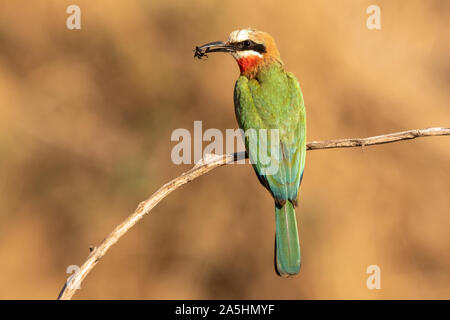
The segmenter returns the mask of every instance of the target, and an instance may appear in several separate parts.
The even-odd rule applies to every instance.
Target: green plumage
[[[278,273],[283,276],[291,276],[297,274],[300,269],[300,251],[294,206],[297,202],[298,191],[304,170],[306,150],[306,117],[303,99],[300,87],[293,73],[285,72],[280,62],[274,62],[261,68],[252,80],[244,76],[240,76],[235,85],[234,98],[236,116],[240,127],[247,133],[256,131],[256,141],[253,134],[246,134],[245,141],[246,148],[255,171],[260,181],[271,193],[275,201],[276,239],[276,264]],[[270,129],[278,129],[278,135],[270,133]],[[266,133],[259,129],[267,129]]]

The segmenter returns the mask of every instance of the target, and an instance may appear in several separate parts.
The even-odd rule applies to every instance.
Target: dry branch
[[[245,159],[246,155],[244,151],[235,154],[221,155],[207,155],[201,160],[191,169],[164,185],[146,200],[140,203],[134,213],[129,216],[119,225],[103,240],[99,246],[93,249],[87,259],[76,274],[65,284],[59,295],[58,299],[64,300],[71,299],[77,289],[88,274],[112,246],[131,228],[141,219],[153,209],[158,203],[172,192],[181,186],[210,171],[218,167],[232,163],[238,160]],[[358,138],[318,141],[312,141],[307,144],[307,150],[354,147],[381,144],[429,136],[450,135],[450,128],[430,128],[426,129],[411,130],[366,138]]]

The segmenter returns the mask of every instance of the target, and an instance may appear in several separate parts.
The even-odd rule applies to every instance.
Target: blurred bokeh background
[[[193,120],[203,120],[203,128],[236,128],[232,96],[238,69],[230,55],[211,55],[207,62],[192,59],[193,46],[227,38],[230,31],[251,26],[269,32],[275,38],[287,69],[297,75],[307,104],[308,140],[369,136],[410,129],[450,125],[450,1],[233,1],[117,1],[5,0],[0,2],[0,299],[55,299],[67,276],[66,267],[83,263],[91,245],[95,246],[157,188],[190,167],[171,163],[171,132],[179,127],[193,131]],[[276,277],[273,267],[274,218],[272,197],[259,184],[249,164],[221,167],[172,193],[113,247],[86,279],[75,299],[209,299],[213,298],[282,299],[355,299],[450,298],[450,139],[443,136],[372,147],[308,152],[306,170],[301,190],[298,218],[302,248],[302,271],[295,280]],[[366,7],[375,3],[381,7],[381,31],[366,29]],[[66,29],[66,6],[75,3],[81,7],[81,30]],[[366,267],[375,264],[381,268],[381,290],[366,289]]]

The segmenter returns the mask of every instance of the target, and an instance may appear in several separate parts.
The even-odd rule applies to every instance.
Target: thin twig
[[[218,167],[232,163],[238,160],[242,160],[246,158],[245,152],[240,152],[235,154],[219,155],[207,155],[201,160],[190,170],[182,174],[160,188],[146,200],[140,203],[134,213],[129,216],[119,225],[102,241],[100,245],[92,250],[87,259],[76,274],[72,276],[68,282],[64,286],[59,295],[58,299],[64,300],[71,299],[77,289],[88,274],[112,246],[131,228],[141,219],[153,209],[158,203],[172,192],[181,186]],[[430,128],[426,129],[411,130],[366,138],[358,138],[318,141],[312,141],[307,144],[307,150],[354,147],[381,144],[429,136],[450,135],[450,128]]]
[[[339,139],[335,140],[315,141],[310,142],[306,145],[308,150],[324,149],[335,148],[341,148],[362,146],[363,147],[372,145],[389,143],[404,140],[414,139],[420,137],[433,136],[450,135],[450,128],[429,128],[427,129],[421,129],[411,130],[376,136],[365,138],[361,138]]]

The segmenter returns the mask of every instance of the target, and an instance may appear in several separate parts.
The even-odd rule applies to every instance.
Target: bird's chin
[[[237,51],[231,52],[231,54],[236,60],[247,59],[262,59],[263,57],[263,55],[256,51],[250,50],[246,50],[248,51]]]
[[[230,53],[232,57],[236,60],[239,60],[240,58],[240,56],[238,52],[232,52]]]

